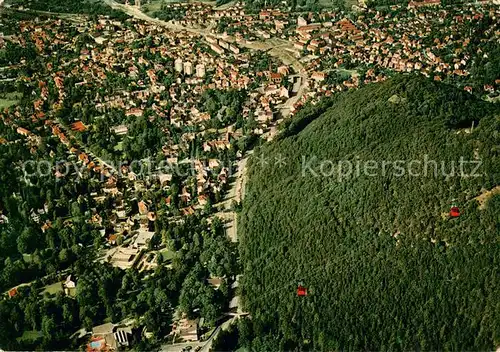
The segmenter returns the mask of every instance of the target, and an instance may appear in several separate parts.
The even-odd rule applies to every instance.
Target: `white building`
[[[200,78],[203,78],[205,75],[206,74],[205,69],[205,65],[201,64],[198,64],[196,67],[196,76]]]
[[[229,48],[234,54],[238,54],[240,53],[240,49],[236,46],[231,44],[229,47]]]
[[[177,58],[174,63],[175,70],[180,73],[183,71],[183,62],[181,58]]]
[[[193,73],[193,64],[190,62],[185,62],[184,65],[184,73],[187,75],[192,75]]]

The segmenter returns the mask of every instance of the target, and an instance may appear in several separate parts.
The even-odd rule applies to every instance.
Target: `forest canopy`
[[[107,15],[113,18],[124,20],[128,18],[128,15],[119,10],[112,9],[112,8],[103,2],[96,0],[33,0],[25,1],[27,0],[8,0],[9,4],[15,7],[21,7],[36,11],[61,13],[96,15]]]
[[[492,196],[481,206],[475,198],[500,184],[500,112],[498,106],[478,100],[465,92],[418,77],[404,76],[334,97],[321,106],[332,106],[320,115],[316,106],[303,110],[278,141],[264,146],[251,157],[247,190],[239,220],[240,249],[244,273],[242,281],[243,301],[252,318],[245,328],[245,343],[256,350],[492,350],[500,344],[499,238],[500,232],[500,195]],[[381,161],[405,162],[429,160],[427,173],[408,170],[402,175],[389,167],[382,173]],[[338,178],[339,164],[344,176],[348,160],[353,166],[352,174]],[[307,296],[297,296],[298,284],[307,288]],[[450,208],[459,207],[460,217],[450,217]],[[459,172],[459,159],[471,162]],[[252,325],[252,339],[248,339],[248,324]],[[363,170],[368,162],[371,166],[368,174]],[[472,165],[480,165],[473,175]]]

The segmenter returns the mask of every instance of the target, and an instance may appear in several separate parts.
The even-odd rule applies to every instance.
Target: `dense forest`
[[[244,273],[242,284],[243,301],[252,318],[240,321],[236,330],[221,337],[234,346],[242,345],[255,350],[492,350],[500,344],[500,265],[500,196],[495,195],[480,207],[475,197],[500,184],[500,109],[459,90],[418,77],[404,76],[325,100],[321,106],[311,106],[300,112],[276,142],[261,147],[251,159],[247,190],[239,220],[240,252]],[[461,215],[453,218],[449,210],[456,205]],[[307,296],[298,296],[298,285],[306,287]],[[460,169],[459,160],[469,161]],[[401,170],[396,168],[394,161],[400,161]],[[348,161],[354,166],[348,175]],[[385,170],[380,164],[386,160]]]
[[[115,10],[101,1],[95,0],[32,0],[28,1],[24,0],[8,0],[8,3],[16,7],[18,6],[37,11],[63,13],[97,15],[107,15],[119,19],[125,19],[129,16],[119,10]]]

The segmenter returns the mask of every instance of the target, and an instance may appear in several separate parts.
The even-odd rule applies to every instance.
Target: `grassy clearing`
[[[2,109],[7,108],[18,103],[18,100],[14,100],[4,99],[0,98],[0,109]]]
[[[63,292],[63,287],[62,282],[56,282],[56,283],[46,286],[42,292],[42,295],[46,294],[44,293],[49,293],[50,295],[54,295],[58,293],[59,292]]]
[[[352,77],[352,76],[357,74],[357,71],[355,70],[349,70],[341,68],[337,69],[336,68],[336,72],[343,75],[347,76]]]
[[[329,8],[333,7],[333,2],[330,0],[319,0],[318,3],[320,7],[325,8]]]
[[[175,256],[175,252],[171,251],[167,249],[160,251],[160,255],[162,256],[162,260],[164,261],[168,261],[172,260]]]
[[[68,296],[75,298],[77,294],[77,289],[76,287],[74,288],[69,288],[68,291]]]
[[[114,148],[115,151],[119,151],[122,152],[123,150],[123,142],[121,141],[122,142],[118,142],[116,146]]]
[[[0,94],[0,109],[2,109],[7,108],[18,103],[22,96],[21,94],[16,92],[11,92],[13,93],[8,93]]]
[[[345,0],[345,4],[347,9],[349,10],[351,9],[353,5],[358,5],[359,2],[356,0]]]
[[[32,341],[37,339],[41,337],[42,336],[41,332],[34,330],[30,330],[32,331],[24,331],[23,335],[17,338],[17,341],[21,342],[24,341]]]
[[[331,0],[318,0],[318,4],[321,8],[330,9],[336,9],[339,7],[335,4],[338,3]],[[353,5],[358,5],[358,0],[344,0],[344,4],[345,8],[349,10],[351,9]]]

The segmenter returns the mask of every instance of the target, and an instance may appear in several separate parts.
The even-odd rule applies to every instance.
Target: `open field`
[[[358,74],[356,70],[349,70],[341,68],[335,70],[337,73],[351,77]]]
[[[9,107],[18,103],[21,97],[22,96],[18,93],[7,93],[0,95],[0,109],[8,108]]]
[[[56,282],[56,283],[46,286],[42,292],[42,294],[48,293],[52,295],[54,295],[58,293],[59,292],[63,292],[63,287],[61,282]]]
[[[30,330],[32,331],[24,331],[23,335],[17,338],[18,341],[30,341],[35,340],[41,337],[42,336],[41,332],[34,330]]]

